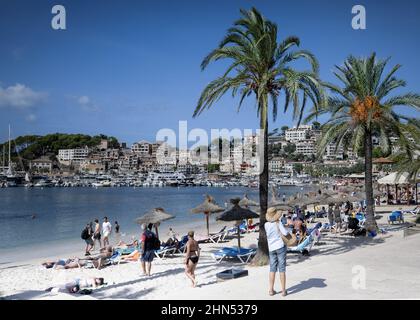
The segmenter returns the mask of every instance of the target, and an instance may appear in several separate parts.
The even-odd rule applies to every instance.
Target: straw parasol
[[[242,208],[239,204],[240,200],[241,199],[237,198],[235,199],[231,199],[231,203],[234,204],[232,208],[226,211],[216,218],[216,220],[227,221],[241,221],[245,219],[256,218],[260,217],[259,216],[258,214],[248,209],[244,208]],[[239,223],[237,227],[238,244],[238,248],[240,248],[240,232]]]
[[[175,218],[176,217],[172,215],[167,213],[164,209],[159,207],[160,208],[155,208],[147,212],[142,216],[136,219],[136,223],[141,224],[145,223],[148,224],[152,223],[154,225],[156,232],[157,238],[158,236],[158,227],[161,221],[162,222],[171,219]]]
[[[210,195],[206,195],[206,197],[203,203],[192,209],[191,210],[192,213],[204,213],[206,218],[207,233],[208,237],[210,235],[209,228],[209,214],[220,212],[223,212],[225,209],[216,204],[214,200]]]
[[[247,208],[251,206],[259,206],[259,204],[255,201],[252,200],[248,198],[248,197],[246,193],[243,198],[239,201],[239,206],[241,206]]]

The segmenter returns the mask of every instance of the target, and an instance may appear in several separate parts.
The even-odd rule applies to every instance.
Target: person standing
[[[118,221],[115,221],[114,224],[115,231],[116,243],[118,244],[121,240],[120,225],[119,226]]]
[[[93,236],[93,251],[95,248],[96,241],[100,242],[99,243],[99,248],[102,248],[101,239],[101,231],[99,221],[100,220],[96,219],[93,221],[95,222],[95,226]]]
[[[81,238],[85,241],[86,245],[85,252],[85,256],[89,256],[91,251],[93,247],[93,242],[92,237],[93,235],[90,222],[89,224],[88,222],[87,224],[83,230],[82,229]]]
[[[328,208],[327,216],[329,224],[330,230],[331,232],[332,230],[332,229],[334,222],[334,217],[333,206],[331,205],[329,205]]]
[[[341,232],[341,224],[342,226],[341,212],[340,207],[337,203],[334,208],[333,214],[334,214],[335,229],[335,233],[340,232]]]
[[[281,215],[281,213],[272,207],[267,210],[266,217],[267,222],[263,225],[266,231],[269,250],[270,269],[269,276],[269,295],[272,296],[275,294],[274,288],[275,278],[276,273],[278,270],[280,277],[280,281],[282,292],[282,296],[287,296],[286,285],[286,258],[287,248],[285,245],[281,235],[286,236],[290,233],[285,229],[282,223],[279,222]]]
[[[151,274],[151,267],[154,256],[154,251],[156,236],[151,230],[154,224],[150,223],[146,228],[146,224],[142,224],[143,232],[141,238],[141,252],[142,250],[141,259],[141,264],[143,275],[150,276]]]
[[[192,287],[196,287],[197,282],[195,276],[195,270],[197,266],[199,259],[200,253],[200,249],[198,243],[194,238],[194,231],[190,231],[189,233],[188,231],[188,241],[186,245],[185,268],[185,272],[186,276],[190,279],[192,283]]]
[[[110,222],[109,222],[107,217],[105,215],[104,220],[102,225],[103,239],[103,246],[105,247],[109,245],[109,238],[112,230],[112,226]]]

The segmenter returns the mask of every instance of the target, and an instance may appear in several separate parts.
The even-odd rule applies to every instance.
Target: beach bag
[[[296,235],[292,233],[288,233],[288,235],[284,236],[281,232],[277,221],[276,225],[278,232],[280,235],[283,241],[285,246],[290,247],[296,246],[298,242],[297,239]]]
[[[160,240],[155,236],[153,236],[153,249],[155,250],[159,250],[161,246]]]
[[[87,240],[90,236],[89,237],[89,232],[87,228],[84,228],[81,233],[81,237],[83,240]]]

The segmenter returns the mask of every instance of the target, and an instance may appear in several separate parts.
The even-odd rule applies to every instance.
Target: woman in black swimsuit
[[[187,276],[192,282],[192,287],[196,287],[196,282],[195,275],[194,273],[198,263],[200,253],[200,249],[198,243],[194,238],[194,233],[195,232],[192,231],[188,232],[188,241],[186,245],[185,269],[185,273]]]

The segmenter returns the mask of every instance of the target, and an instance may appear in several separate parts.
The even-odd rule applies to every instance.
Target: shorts
[[[94,239],[96,240],[100,240],[101,238],[101,234],[99,233],[95,234],[94,235]]]
[[[154,250],[147,250],[149,251],[145,251],[141,256],[141,261],[144,262],[152,262],[154,257]]]
[[[110,234],[109,232],[104,232],[103,235],[104,238],[108,238]]]
[[[270,268],[270,272],[285,272],[286,270],[286,256],[287,248],[288,247],[284,246],[282,248],[272,251],[269,252]]]
[[[89,239],[85,239],[86,244],[91,245],[93,245],[94,244],[92,238],[87,238]]]

